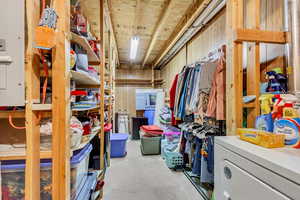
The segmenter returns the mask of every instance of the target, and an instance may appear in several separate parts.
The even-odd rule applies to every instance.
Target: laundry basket
[[[183,168],[184,163],[183,160],[183,156],[178,152],[173,152],[166,149],[164,149],[164,151],[165,161],[168,168],[173,169]]]

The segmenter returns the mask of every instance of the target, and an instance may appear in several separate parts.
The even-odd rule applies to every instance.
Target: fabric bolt
[[[210,93],[208,106],[206,114],[208,117],[212,117],[217,119],[218,120],[225,120],[225,86],[226,88],[225,77],[226,73],[225,66],[225,57],[221,56],[218,62],[218,64],[214,74],[214,80],[212,84],[212,88]]]

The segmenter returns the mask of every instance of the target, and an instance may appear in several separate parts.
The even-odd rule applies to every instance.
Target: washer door
[[[223,165],[222,182],[224,190],[222,199],[227,200],[252,200],[256,199],[265,200],[263,199],[270,200],[291,200],[281,193],[275,190],[268,185],[258,179],[232,163],[230,161],[224,160]]]

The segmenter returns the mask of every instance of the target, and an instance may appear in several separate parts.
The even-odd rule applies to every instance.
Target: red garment
[[[159,127],[155,125],[144,125],[143,127],[142,125],[140,129],[147,133],[147,132],[150,133],[157,134],[161,135],[163,132],[163,130]]]
[[[170,108],[172,112],[172,125],[176,125],[177,123],[177,122],[174,115],[174,107],[175,101],[176,91],[178,79],[178,75],[177,73],[174,79],[171,87],[169,92],[170,100]]]

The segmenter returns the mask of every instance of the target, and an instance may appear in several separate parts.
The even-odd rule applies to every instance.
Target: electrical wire
[[[45,73],[45,80],[43,84],[42,95],[42,104],[45,104],[46,98],[46,94],[48,82],[48,78],[49,74],[48,70],[47,61],[44,56],[41,50],[38,52],[40,53],[40,57],[42,61],[43,65],[43,69]],[[20,130],[26,129],[26,126],[21,126],[21,127],[14,124],[12,114],[11,112],[8,117],[9,124],[14,128]],[[42,13],[46,7],[46,0],[43,0],[42,3]],[[38,118],[38,123],[39,123],[42,117],[42,115],[40,112]],[[14,107],[13,111],[16,111],[16,107]]]
[[[43,64],[43,68],[45,75],[45,80],[43,84],[42,93],[42,104],[45,104],[46,98],[46,94],[48,82],[49,71],[48,70],[47,61],[41,51],[40,52],[40,56]],[[26,129],[26,126],[20,127],[14,124],[12,114],[9,114],[9,124],[14,128],[20,130]],[[38,123],[39,123],[42,117],[42,113],[40,112],[38,116]],[[16,109],[16,107],[14,107],[13,111],[17,110]]]

